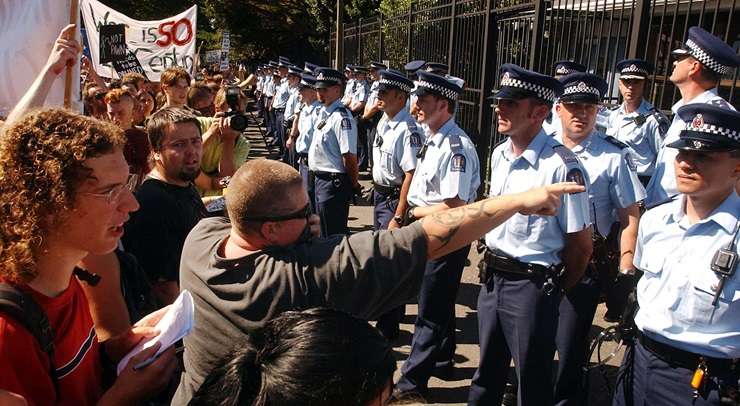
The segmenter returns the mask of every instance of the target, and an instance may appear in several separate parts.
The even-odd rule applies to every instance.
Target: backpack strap
[[[6,283],[0,283],[0,312],[10,317],[19,323],[34,336],[42,351],[47,355],[50,367],[49,374],[54,384],[56,399],[59,400],[59,389],[54,360],[54,341],[55,335],[50,325],[46,314],[39,304],[29,295],[13,286]]]

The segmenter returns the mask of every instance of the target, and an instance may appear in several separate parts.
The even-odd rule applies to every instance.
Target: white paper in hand
[[[155,327],[160,331],[159,335],[148,340],[141,342],[128,353],[118,364],[116,373],[120,374],[126,366],[131,358],[140,352],[155,345],[156,343],[161,342],[161,346],[154,357],[157,356],[189,333],[193,327],[194,321],[194,306],[191,294],[187,290],[183,290],[176,300],[162,317]]]

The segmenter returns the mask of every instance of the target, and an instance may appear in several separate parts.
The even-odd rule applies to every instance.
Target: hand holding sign
[[[76,24],[69,24],[61,31],[55,42],[46,64],[46,69],[55,75],[59,75],[68,66],[73,66],[79,53],[81,52],[81,47],[78,41],[74,40],[74,32],[76,28]]]

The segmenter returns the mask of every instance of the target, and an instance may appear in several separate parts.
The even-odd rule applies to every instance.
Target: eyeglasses
[[[312,213],[309,204],[306,204],[303,208],[295,212],[289,214],[277,216],[267,217],[250,217],[245,219],[246,221],[263,222],[274,222],[285,221],[295,219],[305,219],[308,221]]]
[[[129,191],[133,191],[137,183],[138,179],[138,175],[134,174],[129,174],[126,183],[116,185],[107,191],[99,193],[89,192],[82,192],[80,193],[104,199],[109,204],[111,204],[118,201],[124,190],[128,189]]]

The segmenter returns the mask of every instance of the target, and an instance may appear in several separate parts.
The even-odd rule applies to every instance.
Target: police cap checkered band
[[[329,75],[323,72],[319,72],[316,78],[317,81],[328,82],[333,82],[337,84],[341,84],[343,80],[343,78]]]
[[[601,99],[601,95],[599,89],[588,85],[584,82],[578,82],[578,83],[566,85],[564,89],[563,96],[573,94],[592,94]]]
[[[690,131],[699,132],[722,136],[726,137],[737,142],[740,142],[740,131],[705,122],[702,114],[697,114],[694,119],[688,122],[684,130]]]
[[[456,101],[458,97],[458,92],[446,87],[439,85],[424,80],[420,80],[416,82],[416,88],[425,88],[430,90],[441,95],[449,100]]]
[[[556,95],[554,90],[541,85],[524,81],[519,79],[513,78],[512,79],[507,71],[502,77],[500,83],[500,87],[510,87],[523,89],[535,93],[540,98],[551,103],[554,103],[556,99]]]
[[[637,64],[630,64],[622,69],[620,72],[622,74],[640,74],[645,76],[649,75],[649,72],[645,69],[636,65]]]
[[[709,69],[713,71],[722,75],[730,73],[735,68],[730,66],[724,65],[720,63],[713,58],[707,53],[697,44],[693,40],[689,39],[686,42],[686,47],[690,55],[694,57]]]
[[[407,93],[411,92],[412,88],[408,84],[398,81],[392,80],[385,78],[381,78],[378,83],[382,85],[386,85],[394,87],[399,89]]]

